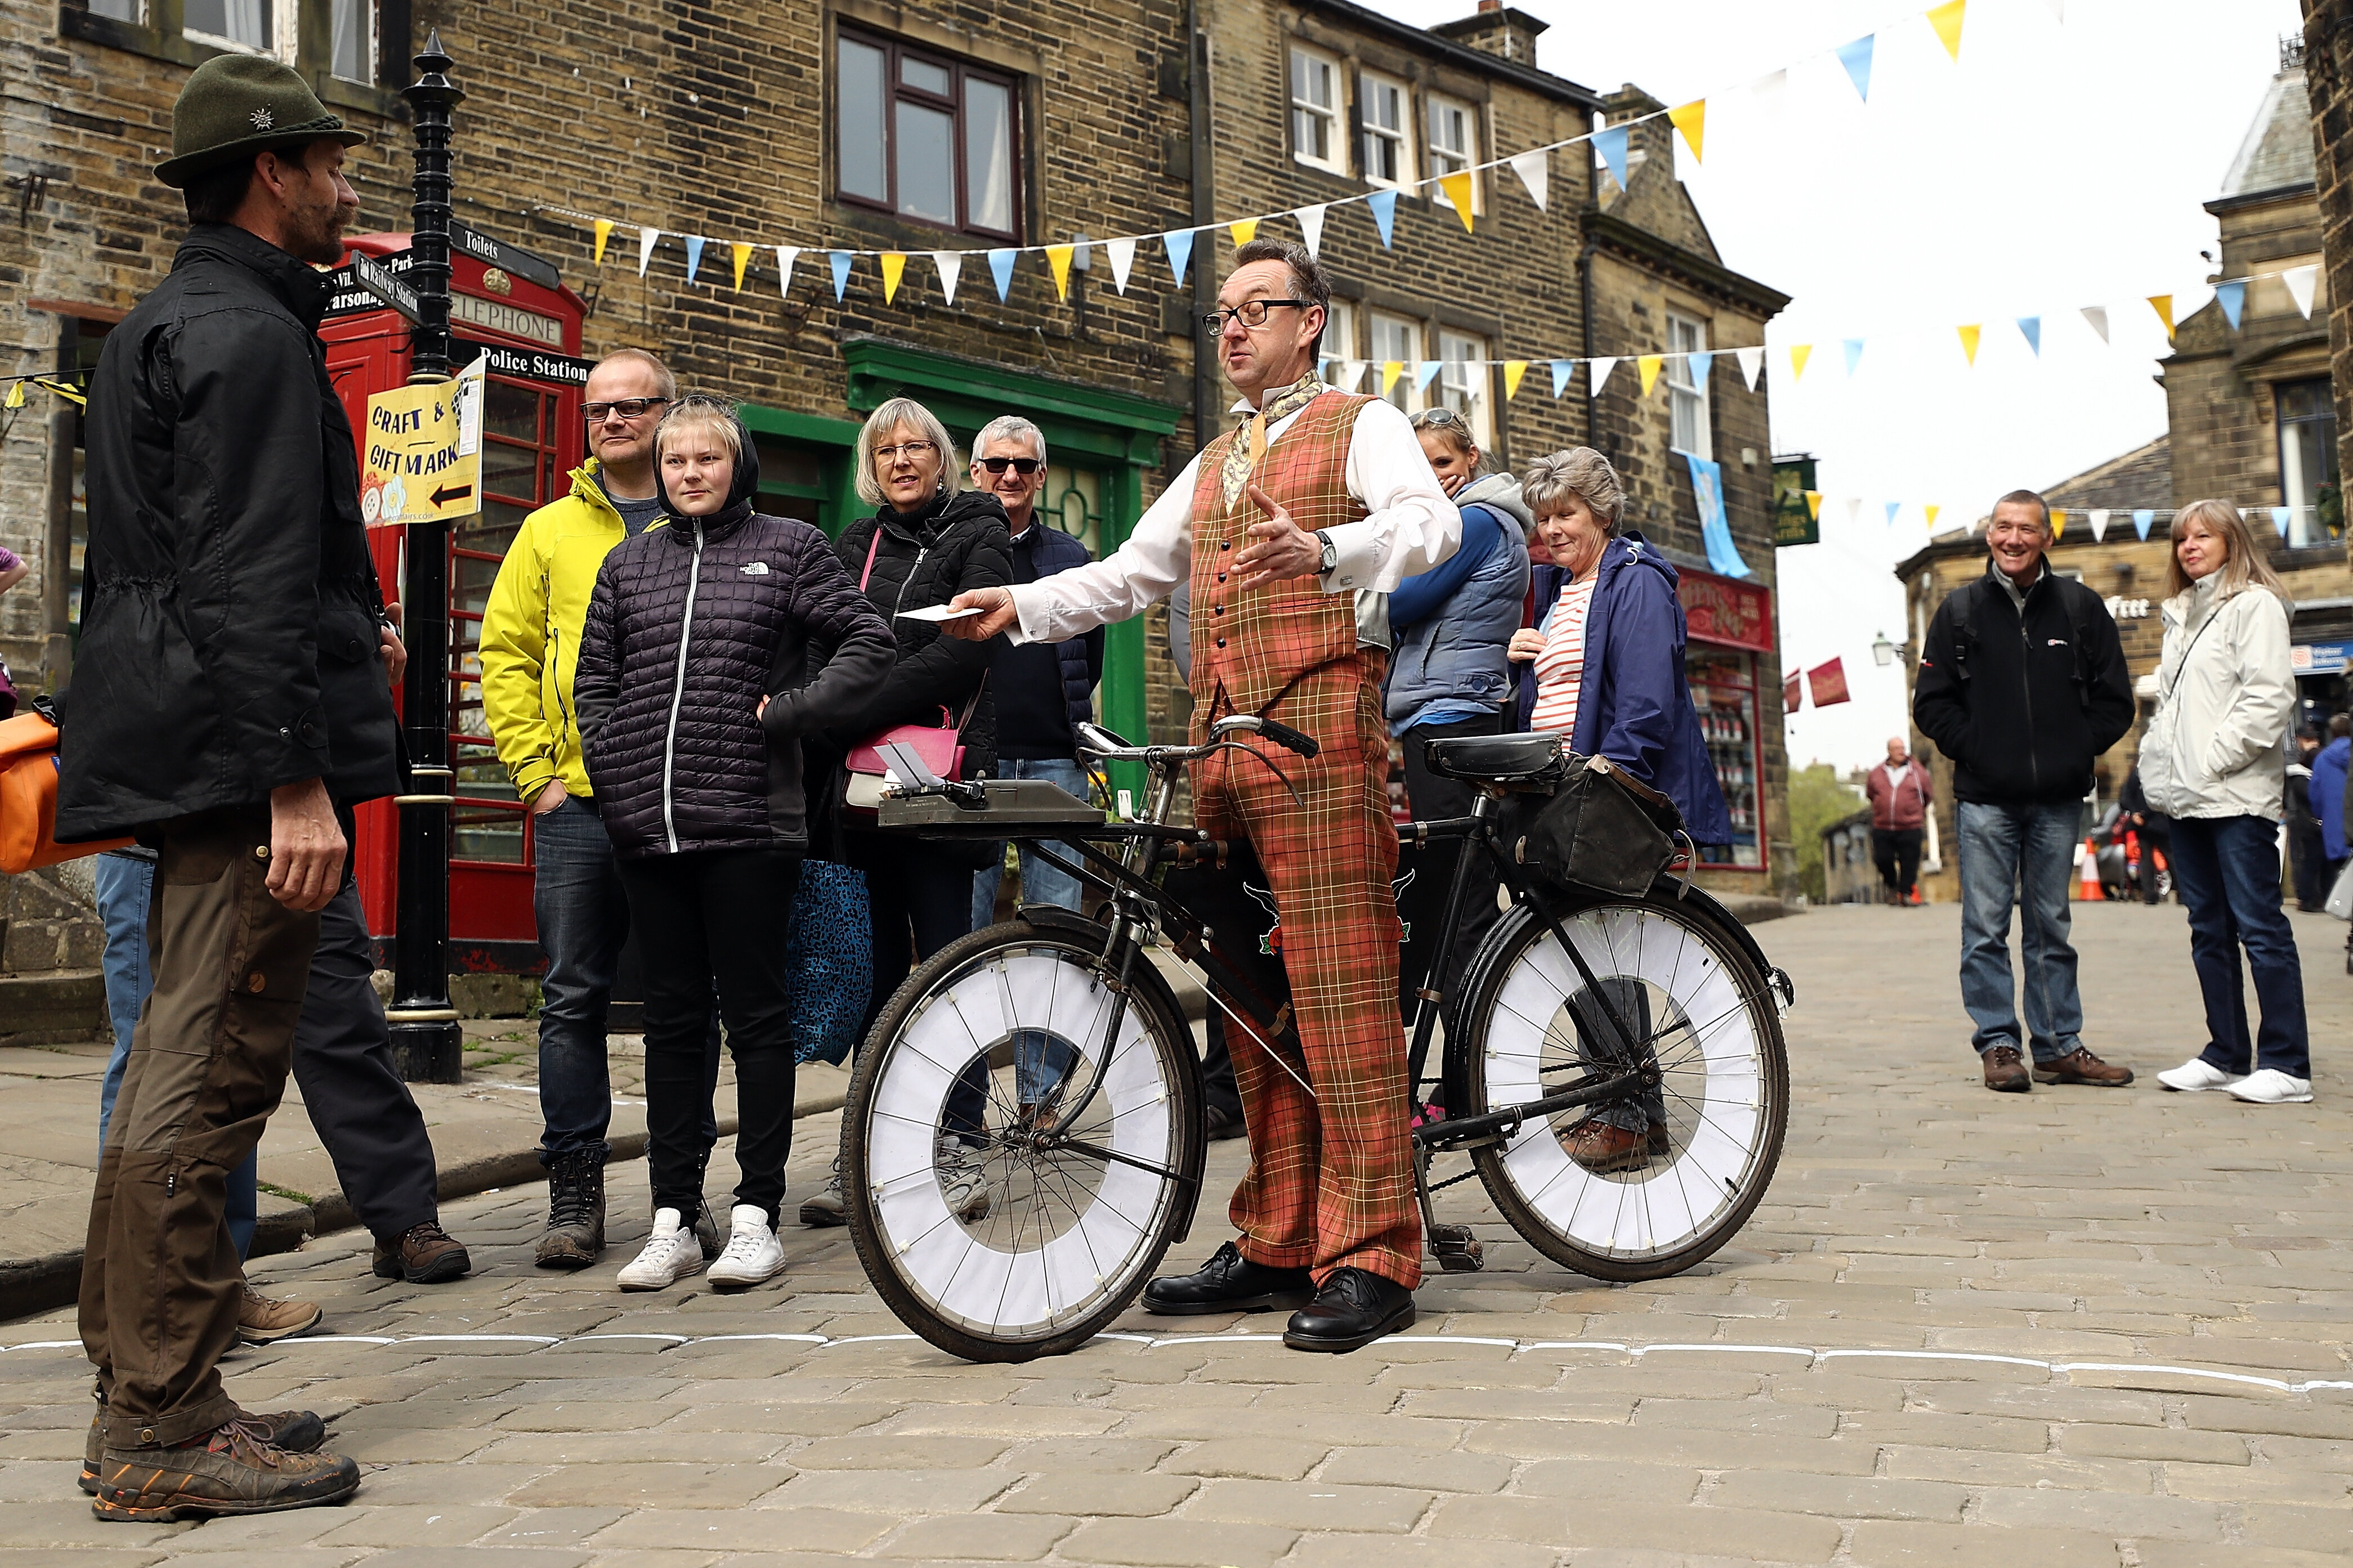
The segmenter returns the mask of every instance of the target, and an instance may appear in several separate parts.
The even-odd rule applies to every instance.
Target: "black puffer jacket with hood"
[[[710,849],[775,848],[804,853],[809,845],[800,735],[855,721],[870,710],[893,668],[894,637],[813,526],[754,511],[758,469],[751,437],[738,424],[739,457],[726,506],[708,518],[682,517],[664,489],[666,519],[605,556],[587,610],[574,688],[588,772],[615,852],[623,858]]]
[[[887,508],[846,528],[833,549],[854,583],[864,578],[867,598],[882,616],[949,603],[959,592],[1011,583],[1010,526],[999,500],[985,491],[967,490],[936,497],[918,510],[902,514]],[[857,732],[838,734],[834,740],[845,749],[884,727],[908,723],[939,725],[943,709],[952,722],[980,694],[964,731],[966,778],[995,774],[997,761],[996,708],[982,681],[993,660],[996,645],[944,637],[936,624],[892,619],[899,645],[898,659],[881,694],[860,718]]]

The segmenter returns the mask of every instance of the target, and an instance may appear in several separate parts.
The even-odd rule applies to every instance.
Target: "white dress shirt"
[[[1324,591],[1386,595],[1405,578],[1429,570],[1451,557],[1461,542],[1461,515],[1438,483],[1409,420],[1392,405],[1377,398],[1361,407],[1349,437],[1345,475],[1347,491],[1368,509],[1365,519],[1327,529],[1337,560],[1333,572],[1317,579]],[[1188,578],[1191,568],[1192,510],[1200,461],[1198,455],[1147,510],[1127,541],[1105,559],[1010,588],[1018,621],[1008,634],[1016,643],[1061,641],[1139,614]],[[1271,426],[1269,447],[1281,440],[1299,416],[1295,414]],[[1235,414],[1255,413],[1247,400],[1234,405]]]

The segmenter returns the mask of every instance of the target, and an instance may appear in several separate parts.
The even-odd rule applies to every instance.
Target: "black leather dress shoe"
[[[1311,1303],[1292,1315],[1283,1336],[1284,1345],[1298,1350],[1334,1352],[1352,1352],[1381,1337],[1412,1325],[1416,1319],[1413,1293],[1402,1285],[1356,1268],[1341,1268],[1330,1277]]]
[[[1142,1294],[1145,1310],[1161,1315],[1188,1315],[1227,1311],[1291,1310],[1306,1306],[1316,1291],[1309,1269],[1271,1268],[1250,1263],[1231,1242],[1222,1245],[1207,1263],[1193,1275],[1154,1279]]]

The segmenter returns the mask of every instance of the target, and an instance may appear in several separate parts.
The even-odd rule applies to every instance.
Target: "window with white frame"
[[[1707,352],[1708,342],[1706,323],[1671,313],[1666,316],[1669,354],[1665,365],[1671,412],[1671,447],[1707,460],[1713,457],[1709,391],[1704,380],[1695,377],[1686,354]]]
[[[1376,380],[1372,390],[1384,396],[1400,410],[1410,414],[1426,404],[1418,384],[1422,337],[1419,322],[1377,312],[1370,315],[1370,349],[1371,371]],[[1396,380],[1385,388],[1381,384],[1392,363],[1401,367]]]
[[[1439,383],[1440,404],[1461,417],[1472,429],[1477,445],[1485,449],[1493,444],[1493,430],[1488,391],[1491,382],[1487,343],[1482,337],[1442,330],[1439,335],[1439,357],[1442,363]]]
[[[1328,307],[1326,323],[1318,351],[1319,373],[1326,381],[1337,384],[1346,374],[1345,367],[1348,362],[1359,359],[1355,306],[1335,299]],[[1354,387],[1343,386],[1344,391],[1355,391]]]
[[[1411,132],[1410,91],[1404,83],[1366,71],[1359,76],[1359,103],[1361,132],[1361,160],[1365,181],[1378,186],[1397,186],[1410,184],[1414,178],[1415,160]]]
[[[145,24],[146,17],[142,0],[87,0],[87,10],[92,16],[135,25]]]
[[[1345,142],[1341,129],[1343,112],[1342,75],[1336,60],[1303,47],[1293,47],[1290,54],[1290,100],[1294,157],[1298,162],[1336,173],[1345,173]]]
[[[331,29],[329,68],[334,78],[364,84],[374,80],[377,45],[375,0],[331,0]]]
[[[1430,178],[1433,180],[1465,170],[1480,160],[1477,113],[1474,106],[1432,95],[1427,99]],[[1452,203],[1442,188],[1431,186],[1431,194],[1436,203],[1451,208]],[[1475,175],[1472,186],[1472,211],[1480,210]]]
[[[289,0],[185,0],[182,14],[183,31],[190,39],[240,52],[273,55],[289,62],[295,57],[297,6]]]

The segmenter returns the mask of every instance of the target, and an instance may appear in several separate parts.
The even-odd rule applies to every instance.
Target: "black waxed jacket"
[[[754,512],[758,469],[750,436],[738,427],[742,452],[726,507],[709,518],[670,517],[605,555],[586,613],[574,686],[586,763],[600,815],[617,855],[625,858],[697,850],[768,848],[804,852],[809,845],[801,735],[852,721],[871,705],[893,665],[891,628],[860,595],[819,531],[805,522]]]
[[[61,842],[102,837],[212,808],[262,803],[273,788],[320,777],[343,806],[397,792],[397,737],[377,630],[382,602],[360,512],[355,441],[315,333],[328,293],[321,273],[241,228],[198,224],[180,247],[170,275],[110,334],[91,384],[86,422],[90,530],[75,676],[64,704],[58,830]]]

